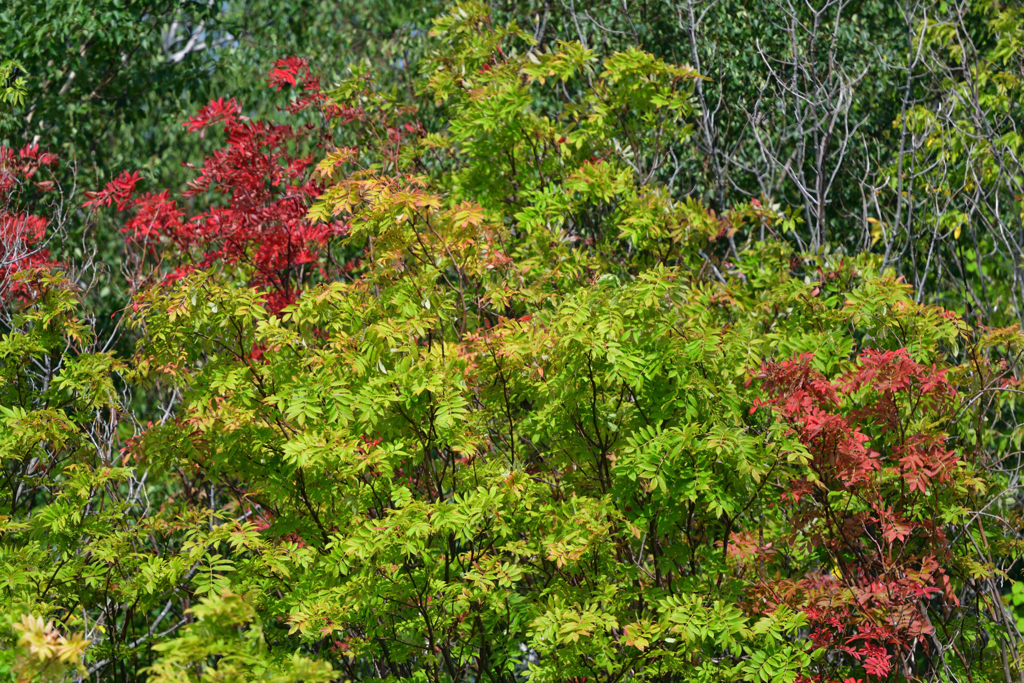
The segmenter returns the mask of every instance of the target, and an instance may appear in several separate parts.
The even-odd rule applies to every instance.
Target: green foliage
[[[311,661],[297,652],[290,656],[270,656],[255,610],[241,597],[226,592],[205,598],[189,612],[196,618],[196,622],[185,629],[183,634],[168,642],[156,645],[154,649],[162,654],[160,662],[149,670],[150,680],[160,683],[201,680],[237,682],[270,681],[285,683],[312,683],[332,681],[337,677],[332,673],[329,665]],[[209,657],[217,660],[216,666],[206,669],[201,678],[189,675],[188,670],[206,662]]]
[[[466,1],[436,20],[412,107],[386,80],[358,64],[327,95],[335,141],[316,168],[326,188],[309,210],[311,220],[338,222],[340,245],[318,262],[325,281],[274,314],[241,258],[226,269],[202,269],[140,291],[124,315],[140,341],[130,362],[96,346],[74,287],[53,272],[28,271],[26,295],[0,343],[1,584],[11,611],[40,615],[92,642],[70,656],[98,678],[168,681],[740,681],[770,683],[885,679],[1014,680],[1021,641],[998,587],[1022,549],[1008,526],[1021,433],[1015,422],[1016,365],[1024,343],[1020,328],[972,331],[957,315],[923,302],[875,257],[800,253],[764,231],[796,229],[795,215],[751,201],[713,212],[693,198],[679,199],[661,182],[663,163],[694,133],[701,74],[633,47],[605,54],[575,41],[542,46],[515,22],[495,22],[485,6]],[[143,426],[128,411],[130,389],[166,400],[164,413]],[[424,109],[445,125],[424,125]]]
[[[10,60],[3,60],[0,64],[0,97],[0,104],[4,105],[4,114],[10,108],[24,104],[26,92],[26,78],[18,73],[23,68],[18,62]]]

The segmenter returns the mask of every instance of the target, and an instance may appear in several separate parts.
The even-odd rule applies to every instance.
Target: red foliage
[[[241,106],[233,99],[212,101],[183,125],[188,131],[202,134],[215,124],[223,128],[228,143],[207,158],[182,198],[212,197],[214,205],[189,217],[168,191],[135,194],[139,173],[125,173],[91,196],[86,206],[115,206],[132,214],[123,229],[130,244],[138,245],[153,258],[170,260],[173,268],[167,278],[174,279],[196,269],[208,269],[216,263],[244,267],[249,274],[249,284],[266,292],[268,308],[275,311],[295,301],[302,289],[320,269],[320,258],[330,240],[346,231],[341,223],[317,223],[305,219],[309,204],[324,189],[311,178],[312,156],[299,156],[293,151],[313,128],[250,120],[241,114]],[[310,74],[306,60],[291,58],[278,61],[269,77],[272,86],[299,85],[307,95],[288,108],[294,113],[321,100],[318,80]]]
[[[955,391],[941,370],[918,364],[904,351],[864,351],[852,371],[832,381],[813,368],[813,355],[805,355],[793,361],[765,364],[759,377],[767,397],[753,408],[767,407],[789,427],[789,433],[797,437],[810,455],[806,476],[795,478],[782,498],[791,514],[790,527],[798,530],[811,551],[832,566],[812,566],[805,575],[786,578],[763,571],[754,598],[771,609],[785,603],[808,616],[813,644],[859,665],[867,676],[887,677],[898,659],[916,646],[928,647],[927,635],[933,631],[924,604],[942,593],[946,578],[936,558],[946,556],[947,540],[933,513],[937,487],[950,483],[959,460],[954,451],[946,446],[947,435],[936,427],[950,412]],[[766,563],[782,553],[738,533],[736,557],[756,556]],[[795,535],[787,543],[800,542]]]
[[[95,193],[86,193],[91,198],[82,205],[86,207],[93,206],[101,206],[108,207],[115,203],[119,211],[123,211],[129,204],[135,191],[136,186],[142,179],[138,172],[129,173],[125,170],[116,178],[107,184],[103,190]]]
[[[16,272],[54,266],[44,245],[48,222],[46,218],[21,211],[14,207],[20,195],[28,188],[34,188],[47,193],[55,188],[51,180],[38,180],[36,176],[42,168],[56,163],[57,157],[51,153],[40,152],[38,145],[29,145],[16,152],[0,145],[0,298],[12,292],[15,296],[24,297],[29,293],[24,281],[11,286],[10,279]]]
[[[209,126],[222,121],[227,127],[236,124],[241,112],[241,106],[232,98],[226,101],[222,98],[212,101],[182,125],[190,132],[202,131]]]
[[[290,103],[287,108],[290,113],[296,113],[311,106],[320,104],[326,101],[326,96],[320,92],[320,79],[311,72],[308,61],[295,55],[277,61],[270,73],[268,79],[269,84],[279,91],[286,86],[299,87],[302,93],[298,100]]]

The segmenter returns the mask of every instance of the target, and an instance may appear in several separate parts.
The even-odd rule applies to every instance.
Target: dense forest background
[[[835,0],[569,0],[477,3],[386,0],[10,0],[0,7],[0,601],[0,681],[745,681],[815,683],[915,680],[1024,682],[1020,387],[1024,346],[1024,8],[1018,2]]]

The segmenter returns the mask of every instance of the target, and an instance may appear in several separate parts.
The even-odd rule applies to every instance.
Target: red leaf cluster
[[[959,460],[938,426],[950,416],[955,392],[942,370],[916,363],[904,349],[892,351],[865,350],[851,371],[831,380],[814,368],[814,356],[808,353],[793,361],[767,363],[759,374],[766,397],[756,402],[753,411],[765,406],[789,428],[810,456],[804,475],[795,477],[783,496],[793,537],[785,539],[789,548],[802,541],[810,555],[817,558],[802,575],[762,572],[754,598],[771,609],[783,604],[802,611],[810,620],[813,644],[863,669],[866,676],[887,677],[898,659],[916,646],[927,647],[933,629],[926,612],[927,601],[943,593],[945,576],[936,558],[945,556],[948,546],[935,509],[942,487],[951,484]],[[759,557],[764,563],[780,557],[778,542],[773,550],[738,534],[737,558]]]
[[[298,87],[301,92],[300,97],[287,105],[287,110],[293,114],[314,105],[319,105],[325,102],[327,97],[320,92],[320,78],[314,75],[307,60],[296,56],[292,56],[278,60],[269,74],[268,79],[269,84],[279,91],[287,86]]]
[[[28,294],[27,286],[23,281],[11,286],[10,279],[15,273],[31,269],[45,269],[56,265],[50,258],[49,252],[45,247],[45,239],[48,222],[46,218],[21,211],[15,206],[25,190],[33,188],[43,192],[50,192],[55,188],[51,180],[39,180],[36,175],[45,167],[55,164],[57,159],[56,155],[39,151],[38,145],[28,145],[17,151],[0,145],[0,298],[12,293],[21,298]]]
[[[190,216],[168,191],[135,193],[140,174],[124,172],[99,192],[91,193],[87,206],[113,206],[131,214],[124,227],[129,243],[142,247],[150,256],[170,262],[172,269],[167,278],[174,279],[196,269],[207,269],[218,263],[230,267],[243,267],[249,274],[249,284],[266,292],[268,309],[276,311],[295,301],[302,289],[320,270],[320,259],[329,241],[347,230],[341,223],[318,223],[305,219],[309,205],[324,189],[311,178],[312,156],[299,156],[295,150],[312,128],[251,120],[241,114],[241,106],[233,99],[212,101],[183,125],[188,131],[202,133],[214,126],[222,127],[227,144],[207,158],[183,195],[183,203],[206,200],[211,206]],[[306,60],[291,58],[278,61],[270,75],[270,83],[278,89],[289,83],[309,92],[319,88],[319,81],[310,74]],[[288,107],[293,113],[322,99],[318,92],[311,93],[304,105]]]

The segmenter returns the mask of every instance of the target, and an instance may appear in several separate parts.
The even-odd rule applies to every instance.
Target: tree
[[[222,125],[228,145],[208,158],[184,194],[185,201],[195,196],[218,195],[227,199],[227,205],[214,205],[189,218],[167,191],[134,196],[141,174],[124,172],[99,192],[91,194],[85,206],[117,206],[118,210],[132,212],[124,227],[129,243],[138,248],[137,257],[140,268],[148,259],[159,261],[166,257],[172,262],[169,278],[178,278],[197,268],[209,268],[213,263],[246,268],[253,284],[271,293],[272,311],[294,302],[301,288],[317,275],[319,257],[333,238],[345,232],[345,224],[316,224],[305,217],[312,200],[323,191],[308,175],[313,156],[300,156],[293,148],[304,143],[314,128],[255,121],[243,116],[238,101],[219,99],[210,103],[184,125],[189,131],[203,133],[213,125]],[[280,59],[271,73],[271,82],[279,89],[287,85],[299,86],[304,95],[289,107],[294,114],[322,101],[319,79],[311,74],[307,62],[300,58]]]

